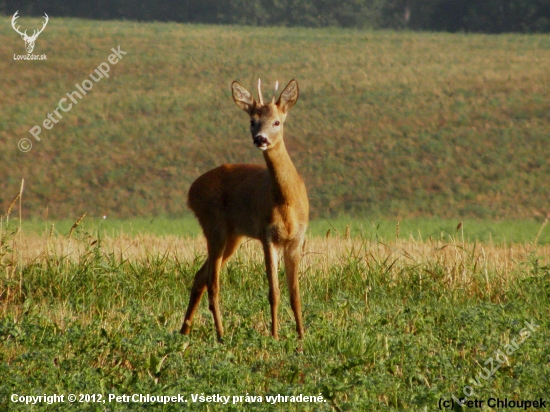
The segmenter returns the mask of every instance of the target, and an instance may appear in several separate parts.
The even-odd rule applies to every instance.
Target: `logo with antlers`
[[[22,38],[25,42],[25,46],[28,54],[32,53],[35,45],[36,39],[45,28],[47,24],[49,19],[48,15],[44,12],[44,18],[45,20],[41,29],[39,30],[33,30],[32,36],[27,36],[27,31],[23,32],[19,31],[19,26],[16,27],[16,21],[19,16],[17,10],[13,16],[11,24],[13,28],[17,33],[21,35]]]

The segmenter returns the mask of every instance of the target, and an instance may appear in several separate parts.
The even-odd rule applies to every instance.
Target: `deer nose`
[[[269,142],[268,138],[262,135],[257,135],[253,137],[254,145],[257,147],[267,146],[269,143]]]

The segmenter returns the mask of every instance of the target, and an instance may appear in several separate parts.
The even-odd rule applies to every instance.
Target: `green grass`
[[[494,244],[517,243],[531,243],[536,240],[538,244],[550,244],[550,226],[529,220],[511,221],[496,221],[475,219],[457,220],[434,218],[417,218],[399,221],[399,238],[420,240],[439,239],[448,240],[452,238],[469,242],[484,242]],[[85,217],[80,226],[91,232],[113,237],[124,234],[134,236],[142,234],[164,236],[171,235],[183,237],[201,236],[202,232],[197,220],[190,213],[182,218],[161,217],[124,219],[111,218]],[[338,218],[315,219],[309,223],[308,233],[309,237],[329,236],[344,237],[348,226],[350,237],[360,237],[366,240],[390,241],[396,238],[397,221],[385,219],[352,218],[343,216]],[[28,233],[49,234],[67,235],[75,220],[46,221],[39,219],[23,220],[23,230]],[[458,225],[462,222],[462,227],[457,230]]]
[[[510,260],[508,247],[496,261],[509,260],[507,271],[493,270],[484,258],[492,253],[490,245],[468,246],[449,261],[435,257],[423,259],[415,255],[420,242],[389,244],[394,252],[380,255],[373,253],[376,243],[367,242],[335,256],[327,265],[305,265],[301,278],[306,337],[302,343],[297,340],[285,287],[282,291],[279,342],[270,338],[266,281],[262,261],[250,260],[241,252],[230,262],[222,277],[222,311],[226,333],[224,345],[216,342],[212,319],[204,298],[190,337],[182,337],[179,332],[192,278],[203,259],[183,261],[166,254],[150,252],[140,258],[126,259],[103,248],[101,239],[73,260],[50,253],[12,272],[18,254],[3,253],[0,305],[3,314],[0,323],[0,405],[11,410],[26,410],[30,407],[9,401],[11,395],[76,394],[124,395],[138,393],[156,395],[185,395],[190,409],[205,410],[204,404],[192,402],[191,395],[262,396],[265,402],[231,404],[224,407],[208,404],[208,410],[344,410],[436,410],[440,398],[462,397],[465,385],[472,386],[471,378],[480,380],[472,399],[502,398],[529,399],[548,396],[549,325],[550,271],[547,260],[537,256],[537,248],[525,257]],[[488,381],[477,377],[489,358],[519,336],[526,320],[539,325]],[[322,395],[326,404],[266,404],[265,395]],[[138,410],[142,404],[87,403],[79,404],[78,410]],[[42,402],[32,410],[52,410]],[[168,405],[158,410],[179,410],[179,405]],[[339,251],[338,240],[326,246]],[[448,242],[442,252],[454,247]],[[402,249],[411,254],[399,257]],[[60,409],[74,409],[65,404]]]
[[[435,218],[417,218],[399,221],[399,239],[415,239],[419,241],[433,239],[448,239],[465,240],[469,242],[482,242],[498,244],[509,243],[527,243],[532,242],[538,237],[538,244],[550,244],[550,228],[546,225],[541,227],[540,223],[532,221],[496,221],[476,219],[454,220]],[[311,222],[309,232],[310,236],[326,236],[329,229],[331,231],[329,235],[345,236],[346,229],[349,225],[350,236],[359,236],[368,240],[375,240],[386,241],[395,239],[398,221],[385,219],[374,219],[348,218],[343,217],[332,219],[319,219]],[[463,227],[457,229],[461,222]]]
[[[484,35],[321,29],[273,28],[122,22],[102,22],[53,18],[37,42],[35,53],[47,53],[47,62],[14,62],[11,56],[24,50],[22,41],[7,23],[0,28],[0,64],[4,85],[0,109],[0,176],[0,211],[4,209],[18,189],[21,177],[26,178],[25,216],[71,219],[81,215],[118,217],[153,216],[182,217],[185,213],[185,197],[190,183],[203,172],[226,162],[264,162],[248,136],[246,116],[232,103],[229,84],[236,79],[251,90],[261,76],[267,93],[270,83],[299,79],[301,97],[285,124],[285,137],[290,153],[307,184],[313,217],[348,215],[402,220],[421,216],[460,220],[470,218],[501,220],[526,219],[542,221],[547,215],[550,194],[549,89],[543,85],[550,83],[549,35]],[[28,154],[16,149],[19,138],[30,137],[28,130],[56,108],[58,100],[76,88],[119,44],[128,54],[59,123],[44,133]],[[40,24],[40,19],[26,19],[25,25]]]

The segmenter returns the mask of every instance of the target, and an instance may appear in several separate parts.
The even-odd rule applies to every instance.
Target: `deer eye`
[[[253,127],[254,127],[255,123],[254,120],[250,120],[250,126]]]
[[[279,126],[280,124],[280,122],[279,121],[275,121],[274,124],[274,126]]]

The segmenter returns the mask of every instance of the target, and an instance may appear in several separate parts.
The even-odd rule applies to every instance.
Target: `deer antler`
[[[264,105],[263,99],[261,91],[261,80],[259,77],[258,82],[258,91],[259,101],[260,105]]]
[[[12,22],[11,23],[13,28],[16,32],[22,36],[27,36],[26,31],[26,29],[24,33],[20,32],[19,29],[20,26],[17,27],[15,26],[17,18],[19,18],[18,13],[18,11],[16,11],[12,18]]]
[[[33,35],[28,37],[27,33],[27,29],[26,31],[22,33],[19,29],[20,26],[15,27],[16,21],[20,16],[18,15],[18,11],[16,11],[12,18],[12,26],[15,31],[22,36],[23,36],[30,39],[36,39],[40,33],[44,30],[49,20],[49,16],[45,13],[44,14],[45,22],[44,20],[43,25],[41,29],[37,31],[38,30],[33,30]]]
[[[276,99],[276,94],[278,89],[278,85],[279,85],[278,81],[276,81],[275,86],[273,93],[272,99],[272,103],[275,103]]]
[[[49,20],[49,18],[47,14],[45,12],[44,15],[45,20],[41,29],[40,29],[37,33],[35,29],[33,32],[33,36],[32,37],[36,38],[45,28]]]

